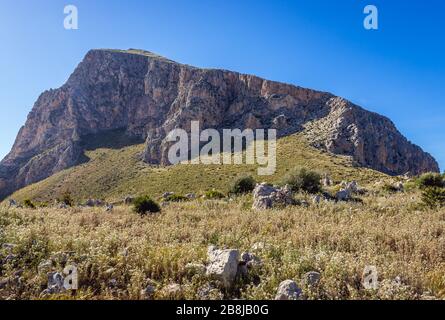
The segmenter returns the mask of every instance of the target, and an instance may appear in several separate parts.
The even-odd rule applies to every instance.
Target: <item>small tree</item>
[[[422,192],[421,198],[423,203],[424,204],[428,207],[433,208],[441,207],[445,206],[445,190],[444,188],[434,187],[426,187]]]
[[[251,176],[245,176],[237,178],[234,182],[233,182],[229,193],[232,194],[244,194],[252,192],[255,189],[256,183],[255,179]]]
[[[443,188],[445,185],[444,179],[442,175],[438,173],[425,173],[418,178],[416,182],[419,188],[424,189],[424,188],[433,187]]]
[[[67,191],[63,193],[62,197],[59,201],[67,206],[71,206],[70,207],[74,205],[74,201],[71,195],[71,192],[69,191]]]
[[[35,206],[33,202],[29,199],[25,199],[23,203],[24,207],[26,208],[35,209]]]
[[[156,213],[161,211],[160,206],[153,200],[148,196],[140,196],[142,197],[137,197],[133,202],[134,207],[133,208],[134,211],[142,216],[147,214],[148,213]]]
[[[400,191],[400,189],[393,185],[387,183],[385,184],[384,184],[382,188],[383,190],[384,191],[390,193],[395,193]]]
[[[322,191],[321,179],[321,175],[314,171],[309,170],[305,168],[296,168],[287,174],[284,179],[282,183],[284,185],[289,185],[293,191],[304,191],[309,193],[314,194],[318,193]]]

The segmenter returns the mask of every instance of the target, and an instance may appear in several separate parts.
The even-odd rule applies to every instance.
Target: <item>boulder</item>
[[[196,198],[196,194],[194,193],[189,193],[185,195],[185,197],[191,200],[197,199]]]
[[[302,294],[302,290],[300,289],[295,281],[291,280],[286,280],[282,282],[281,282],[278,288],[275,300],[296,300],[300,298]]]
[[[313,204],[319,204],[321,202],[322,198],[320,195],[316,195],[312,197],[312,200]]]
[[[146,300],[152,300],[154,295],[156,291],[155,287],[151,285],[148,285],[148,286],[141,290],[141,299]]]
[[[359,187],[357,182],[355,181],[353,181],[351,182],[346,185],[346,189],[350,191],[352,193],[357,193],[359,191]]]
[[[303,282],[308,286],[312,287],[316,287],[319,283],[321,278],[321,274],[318,272],[314,271],[310,271],[305,274],[303,278]]]
[[[96,199],[89,199],[85,202],[85,206],[90,207],[97,207],[104,206],[105,204],[102,200]]]
[[[17,207],[17,202],[13,199],[9,199],[9,207]]]
[[[113,211],[114,207],[112,204],[107,204],[105,207],[105,211],[108,212],[109,212]]]
[[[208,250],[208,257],[209,263],[206,270],[206,274],[210,277],[221,282],[225,288],[230,288],[233,286],[238,270],[239,256],[239,251],[234,249],[219,250],[212,246]]]
[[[272,186],[266,183],[261,183],[256,186],[253,192],[253,196],[254,202],[252,208],[256,210],[263,210],[270,209],[276,206],[284,206],[293,205],[297,202],[293,199],[293,195],[290,187],[286,185],[282,188]]]
[[[88,207],[94,207],[95,203],[94,205],[94,200],[92,199],[88,199],[85,203],[84,205]]]
[[[273,207],[273,203],[271,198],[267,196],[263,196],[255,198],[254,199],[254,203],[253,201],[252,209],[257,210],[265,210],[270,209]]]
[[[133,197],[129,196],[128,196],[124,198],[124,204],[129,205],[131,205],[133,203],[134,199]]]
[[[253,192],[253,197],[256,198],[267,196],[267,197],[277,190],[277,189],[270,185],[266,183],[260,183],[262,184],[257,184]]]
[[[261,259],[254,254],[249,252],[243,252],[241,255],[241,261],[242,261],[246,264],[247,268],[251,268],[253,267],[260,266],[262,263]]]
[[[255,255],[249,252],[243,252],[241,255],[241,260],[238,265],[238,276],[242,277],[243,278],[247,277],[249,270],[258,267],[260,267],[262,263],[261,259],[259,258]]]
[[[52,272],[48,273],[48,280],[47,289],[45,290],[47,294],[56,294],[65,291],[64,284],[64,278],[62,274],[58,272]]]
[[[335,197],[337,201],[346,201],[350,200],[351,196],[351,192],[347,189],[343,189],[336,193]]]
[[[174,192],[167,192],[163,193],[162,197],[164,200],[169,199],[167,198],[171,196],[174,195]]]
[[[338,192],[336,193],[335,198],[338,201],[347,201],[351,200],[353,194],[362,194],[366,193],[366,190],[359,187],[358,183],[355,181],[349,182],[343,181],[341,184],[342,189]]]
[[[246,278],[248,274],[248,269],[246,263],[244,261],[240,261],[238,265],[237,274],[237,278]]]

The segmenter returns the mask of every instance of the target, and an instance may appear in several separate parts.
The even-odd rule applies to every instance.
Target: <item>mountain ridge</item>
[[[20,130],[11,151],[0,163],[0,198],[4,198],[16,190],[44,179],[62,170],[80,163],[83,154],[82,139],[89,135],[123,128],[126,136],[146,140],[142,158],[146,163],[168,165],[167,153],[170,145],[165,138],[166,134],[174,128],[190,129],[190,121],[199,120],[204,128],[276,128],[280,137],[303,131],[314,146],[336,154],[351,156],[358,165],[378,170],[391,175],[416,174],[428,171],[439,171],[438,165],[432,156],[407,140],[388,118],[366,110],[340,97],[327,93],[226,70],[200,68],[178,63],[148,51],[138,50],[91,49],[63,86],[41,93],[28,117],[26,123]]]

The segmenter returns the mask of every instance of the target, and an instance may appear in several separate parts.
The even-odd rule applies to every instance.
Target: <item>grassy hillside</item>
[[[165,192],[175,192],[181,194],[192,192],[200,193],[213,188],[223,191],[227,191],[231,181],[236,177],[243,174],[251,174],[259,181],[278,183],[287,172],[296,166],[303,166],[317,170],[321,173],[327,173],[335,180],[357,180],[362,184],[386,178],[385,175],[369,169],[353,167],[349,158],[328,154],[312,147],[308,146],[302,135],[298,134],[280,139],[277,144],[277,173],[272,176],[256,177],[257,169],[255,165],[179,165],[167,167],[158,167],[150,166],[140,161],[140,154],[144,149],[144,144],[137,144],[129,145],[123,141],[119,140],[119,136],[108,135],[105,142],[103,138],[91,138],[85,155],[87,160],[82,164],[58,173],[45,180],[27,187],[15,193],[10,197],[19,200],[23,200],[27,198],[40,201],[48,201],[56,198],[66,191],[70,191],[75,199],[80,201],[90,198],[99,198],[111,201],[118,201],[127,195],[134,195],[147,194],[154,196],[158,196]]]

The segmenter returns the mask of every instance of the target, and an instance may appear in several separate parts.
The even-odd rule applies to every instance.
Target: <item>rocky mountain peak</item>
[[[226,70],[202,69],[178,63],[147,51],[133,49],[127,50],[101,50],[90,50],[62,88],[43,92],[28,116],[26,123],[20,130],[11,151],[0,164],[0,198],[4,198],[14,191],[76,164],[82,160],[84,149],[82,141],[90,135],[120,129],[128,138],[144,140],[146,147],[142,157],[145,162],[168,165],[166,134],[173,128],[189,129],[191,120],[199,120],[202,128],[276,128],[280,136],[304,131],[312,145],[333,153],[351,156],[357,164],[375,169],[393,175],[409,173],[416,174],[428,171],[439,171],[437,161],[404,138],[389,119],[361,108],[341,98],[329,94]]]

